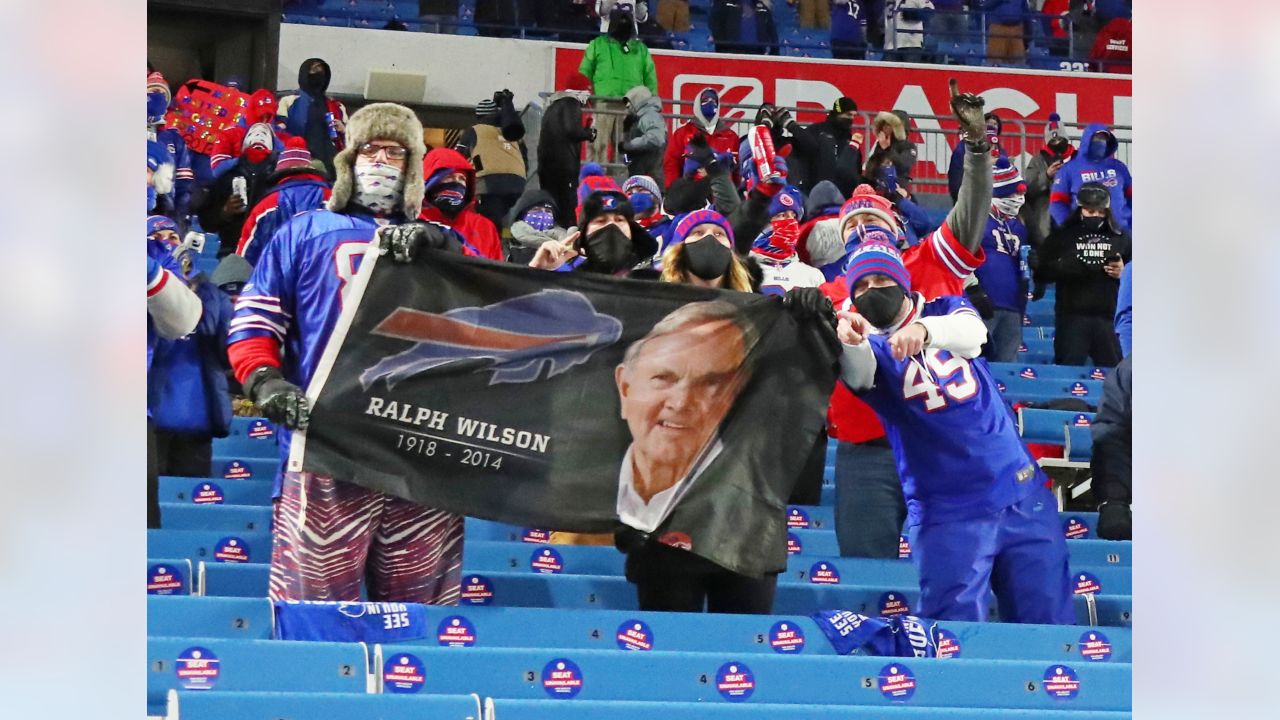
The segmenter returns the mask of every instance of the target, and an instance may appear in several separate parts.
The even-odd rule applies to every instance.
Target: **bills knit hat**
[[[633,190],[640,189],[648,192],[653,195],[660,205],[663,198],[663,194],[660,187],[653,178],[647,175],[633,175],[626,180],[622,186],[622,190],[625,194],[629,194]]]
[[[845,277],[850,294],[860,279],[873,274],[881,274],[889,277],[897,283],[907,295],[911,293],[910,277],[905,268],[900,253],[892,244],[878,241],[869,241],[857,246],[851,255]]]
[[[1026,185],[1022,175],[1016,166],[1006,157],[999,157],[994,164],[992,172],[993,178],[993,186],[992,195],[996,198],[1005,198],[1020,193],[1026,193]]]
[[[892,203],[886,198],[879,195],[871,185],[864,183],[855,188],[853,195],[842,206],[840,215],[842,228],[850,217],[860,214],[868,214],[878,219],[882,225],[897,232],[897,224],[893,211]]]
[[[791,211],[795,213],[798,220],[802,220],[804,215],[804,198],[799,188],[789,185],[777,192],[771,200],[767,213],[772,217],[784,212]]]
[[[711,223],[719,226],[724,229],[732,245],[734,238],[731,225],[725,216],[713,210],[697,210],[678,217],[675,222],[675,226],[671,238],[671,244],[684,243],[689,234],[696,226],[707,223]]]

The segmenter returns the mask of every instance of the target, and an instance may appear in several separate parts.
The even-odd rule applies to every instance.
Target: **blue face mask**
[[[1104,139],[1100,138],[1096,138],[1091,140],[1088,146],[1087,155],[1088,158],[1096,161],[1106,158],[1108,142]]]
[[[147,193],[148,198],[147,203],[147,210],[149,214],[155,206],[156,202],[156,192],[153,186],[147,186]]]
[[[655,199],[649,192],[637,192],[629,197],[630,204],[638,216],[645,215],[655,208],[656,203]]]
[[[713,118],[718,111],[719,105],[719,97],[712,92],[705,92],[699,99],[699,106],[702,117],[709,118]]]
[[[544,232],[553,228],[555,224],[553,213],[548,209],[544,207],[539,207],[528,210],[523,217],[523,221],[536,231],[540,232]]]
[[[167,109],[167,102],[163,93],[156,92],[147,94],[147,107],[148,123],[155,124],[161,122]]]

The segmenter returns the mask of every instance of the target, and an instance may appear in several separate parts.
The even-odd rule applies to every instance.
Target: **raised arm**
[[[960,243],[972,253],[976,253],[980,246],[992,200],[992,186],[990,145],[985,136],[985,121],[983,115],[984,99],[970,93],[960,94],[957,83],[953,78],[951,82],[951,102],[953,111],[960,125],[962,137],[965,144],[962,179],[956,202],[944,221]]]

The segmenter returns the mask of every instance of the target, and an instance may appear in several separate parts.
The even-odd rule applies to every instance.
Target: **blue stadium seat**
[[[1096,539],[1095,536],[1069,541],[1068,548],[1073,565],[1088,566],[1114,565],[1119,566],[1132,566],[1132,541],[1116,541]],[[1091,529],[1096,526],[1096,513],[1064,513],[1063,515],[1084,518]],[[1094,516],[1090,521],[1089,515]]]
[[[274,426],[269,420],[259,417],[235,416],[231,421],[229,433],[229,438],[259,438],[274,441],[276,430]],[[269,434],[265,434],[268,430]]]
[[[849,656],[845,657],[753,655],[743,660],[724,653],[622,652],[615,650],[556,651],[539,649],[477,648],[459,649],[405,645],[382,645],[381,656],[387,662],[411,653],[423,664],[423,693],[462,694],[476,689],[476,678],[485,677],[485,694],[497,698],[544,700],[550,694],[539,680],[556,670],[572,672],[570,679],[581,682],[574,690],[575,700],[637,700],[718,704],[729,702],[719,688],[724,673],[741,673],[745,665],[753,679],[750,702],[882,706],[893,704],[874,680],[889,667],[907,666],[914,677],[913,707],[988,707],[1058,709],[1061,702],[1043,691],[1027,692],[1027,680],[1039,681],[1052,666],[1041,661],[939,660]],[[1131,706],[1130,669],[1123,665],[1102,663],[1076,664],[1070,666],[1079,678],[1079,690],[1071,705],[1076,710],[1123,710]],[[873,678],[871,683],[831,682],[836,677]]]
[[[989,366],[996,377],[1021,377],[1025,371],[1030,370],[1035,379],[1048,380],[1090,380],[1093,368],[1082,366],[1064,366],[1049,364],[1037,364],[1005,363],[989,362]]]
[[[190,595],[194,588],[195,576],[191,560],[184,558],[160,558],[148,557],[147,562],[147,597],[173,597]]]
[[[1020,408],[1018,412],[1018,420],[1020,433],[1027,442],[1054,444],[1065,444],[1064,428],[1069,425],[1079,425],[1083,422],[1083,428],[1093,421],[1094,414],[1061,410],[1029,408]]]
[[[271,601],[264,598],[184,597],[149,596],[147,600],[147,636],[192,636],[267,640],[273,637],[274,614]]]
[[[267,596],[270,572],[270,563],[211,563],[201,561],[197,567],[197,581],[199,594],[208,596],[223,597],[263,598]]]
[[[168,690],[201,688],[214,692],[225,690],[257,690],[364,693],[366,689],[367,648],[360,643],[294,643],[275,641],[188,637],[149,637],[147,643],[147,702],[149,715],[163,714]]]
[[[168,707],[169,717],[185,720],[280,720],[296,718],[310,720],[421,720],[426,717],[435,720],[472,720],[482,716],[482,705],[478,697],[466,695],[431,695],[353,694],[298,692],[226,692],[198,693],[171,693]],[[521,717],[517,711],[508,712],[504,707],[502,719]]]
[[[243,506],[247,505],[264,506],[270,504],[273,484],[271,480],[217,480],[167,476],[160,476],[159,481],[159,498],[161,503],[187,503],[204,502],[215,503],[219,497],[221,504]]]
[[[271,548],[271,539],[269,531],[241,532],[231,532],[215,530],[186,530],[148,529],[147,534],[147,557],[164,557],[187,558],[195,562],[206,560],[213,562],[234,562],[243,560],[249,562],[269,562]]]
[[[704,720],[711,717],[724,717],[736,720],[772,720],[783,717],[803,718],[807,720],[847,720],[852,717],[847,707],[827,705],[745,703],[712,705],[705,703],[640,702],[632,701],[589,701],[575,700],[572,707],[574,720],[651,720],[656,717],[665,720]],[[901,706],[885,706],[877,709],[874,717],[889,720],[1073,720],[1129,720],[1131,713],[1102,711],[1083,713],[1062,710],[1030,710],[1004,709],[920,708]],[[501,720],[559,720],[565,717],[563,703],[555,700],[527,700],[499,699],[494,702],[494,708]],[[392,716],[378,715],[386,720],[395,720]]]
[[[269,531],[271,526],[272,510],[271,506],[259,506],[216,504],[196,504],[188,502],[168,503],[163,501],[160,505],[162,529],[191,530],[215,530],[230,533],[262,531]]]
[[[210,477],[214,478],[235,479],[271,479],[275,477],[279,464],[278,456],[273,454],[266,457],[254,458],[236,455],[222,456],[213,455],[211,463]]]
[[[1068,426],[1066,430],[1066,449],[1065,454],[1068,460],[1079,462],[1089,462],[1092,454],[1092,434],[1091,429],[1086,427]]]

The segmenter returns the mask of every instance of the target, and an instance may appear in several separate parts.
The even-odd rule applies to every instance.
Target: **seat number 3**
[[[957,402],[971,398],[976,394],[978,386],[968,360],[953,356],[947,350],[929,349],[924,352],[925,362],[937,381],[927,376],[919,362],[908,362],[903,377],[903,397],[908,400],[923,396],[926,411],[932,412],[945,408],[948,404],[948,397]]]

